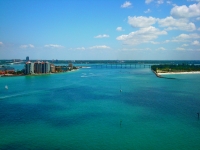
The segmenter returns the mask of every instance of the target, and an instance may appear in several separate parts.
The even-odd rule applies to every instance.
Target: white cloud
[[[148,27],[158,22],[158,24],[162,27],[166,27],[166,30],[177,30],[192,31],[196,30],[196,27],[194,23],[190,22],[189,21],[189,20],[184,18],[178,19],[176,19],[171,16],[167,17],[163,19],[160,19],[152,17],[138,16],[140,17],[134,16],[135,17],[128,16],[128,23],[133,27],[143,28],[144,27]]]
[[[143,27],[148,27],[156,23],[157,19],[152,17],[148,17],[140,16],[138,17],[134,16],[134,17],[128,16],[128,22],[131,26],[136,27],[142,28]]]
[[[175,17],[182,18],[195,17],[200,16],[200,3],[196,4],[189,5],[189,7],[188,7],[185,5],[180,6],[176,6],[171,9],[171,15]]]
[[[85,50],[85,47],[79,47],[77,48],[75,49],[77,50]]]
[[[157,4],[163,4],[165,2],[162,0],[157,0]]]
[[[152,44],[159,44],[159,42],[151,41],[149,42]]]
[[[110,47],[105,45],[99,45],[95,46],[89,47],[89,49],[110,49]]]
[[[151,50],[151,48],[146,48],[143,50]]]
[[[169,40],[165,40],[164,43],[169,43],[171,41]]]
[[[165,40],[163,43],[175,42],[180,43],[180,42],[184,42],[186,43],[181,46],[183,47],[190,46],[188,45],[189,41],[191,44],[192,41],[200,39],[200,35],[195,33],[191,33],[193,34],[181,34],[177,36],[172,38],[172,40]]]
[[[104,45],[95,45],[97,46],[85,47],[80,47],[74,48],[70,48],[70,50],[88,50],[101,49],[112,49],[108,46]]]
[[[63,48],[63,46],[55,44],[47,44],[49,45],[45,45],[44,47],[49,48]]]
[[[148,10],[144,11],[144,13],[150,13],[152,11],[150,9],[146,9]]]
[[[127,1],[125,3],[121,5],[122,8],[126,8],[131,6],[132,5],[131,2]]]
[[[34,48],[34,45],[30,44],[29,45],[30,48]]]
[[[200,27],[196,30],[200,31]]]
[[[156,3],[159,5],[164,3],[164,0],[156,0]],[[148,4],[154,1],[155,0],[145,0],[145,3]]]
[[[120,41],[122,41],[125,43],[123,44],[133,45],[137,45],[143,43],[150,43],[160,35],[165,35],[168,33],[165,31],[161,31],[158,29],[152,26],[145,28],[140,28],[138,31],[132,32],[127,35],[122,35],[117,37],[116,39]]]
[[[161,50],[162,51],[167,50],[163,47],[160,47],[156,50]]]
[[[139,49],[133,48],[123,48],[118,50],[123,51],[134,51]]]
[[[3,42],[0,42],[0,45],[3,45]]]
[[[189,34],[180,34],[180,35],[175,38],[175,39],[180,40],[190,39],[190,38]]]
[[[152,2],[154,0],[145,0],[145,3],[148,4]]]
[[[169,4],[173,3],[170,1],[165,2],[168,4]]]
[[[123,31],[122,27],[117,27],[116,30],[119,31]]]
[[[195,33],[193,34],[181,34],[178,36],[173,38],[172,42],[185,42],[189,41],[193,39],[199,39],[200,37],[200,35]]]
[[[147,47],[148,48],[124,48],[118,50],[122,51],[150,51],[151,49]]]
[[[98,35],[93,38],[108,38],[110,36],[105,34],[104,34],[102,35]]]
[[[177,46],[176,50],[182,51],[186,49],[182,47],[178,47]]]
[[[27,48],[29,46],[27,45],[21,45],[20,48]]]
[[[198,17],[195,19],[199,21],[200,19],[200,17]]]
[[[192,45],[197,45],[195,46],[200,45],[199,41],[196,40],[192,42]]]
[[[34,48],[34,45],[30,44],[26,45],[22,45],[19,47],[25,49],[28,48]]]
[[[182,47],[187,47],[189,45],[187,44],[183,44]]]
[[[159,19],[158,22],[161,27],[167,27],[166,31],[167,30],[179,30],[192,31],[196,30],[196,27],[194,23],[188,21],[188,19],[175,19],[171,16],[169,17],[167,17],[163,19]]]

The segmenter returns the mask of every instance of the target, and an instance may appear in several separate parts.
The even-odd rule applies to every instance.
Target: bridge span
[[[117,68],[151,68],[151,65],[149,64],[125,64],[127,63],[122,64],[116,63],[117,64],[111,63],[107,64],[99,64],[93,65],[97,68],[114,68],[112,69]]]

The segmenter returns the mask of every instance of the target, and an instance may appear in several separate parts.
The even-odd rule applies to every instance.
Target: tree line
[[[159,65],[152,65],[151,68],[153,70],[156,72],[187,72],[196,71],[200,71],[200,65],[196,65],[192,64],[193,65],[187,64],[182,64],[172,65],[166,64],[163,64]]]

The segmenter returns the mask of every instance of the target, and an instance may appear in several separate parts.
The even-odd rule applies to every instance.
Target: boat
[[[9,86],[5,85],[5,89],[8,89],[8,87]]]

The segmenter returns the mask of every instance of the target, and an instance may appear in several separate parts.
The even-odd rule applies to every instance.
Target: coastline
[[[14,77],[25,76],[27,75],[22,74],[16,75],[8,74],[10,75],[5,74],[7,75],[0,75],[0,77]]]
[[[164,77],[157,73],[153,70],[152,70],[155,75],[159,78],[172,79],[176,79],[174,78]]]
[[[153,70],[151,68],[152,71],[157,77],[162,78],[162,76],[157,73]]]
[[[66,73],[75,71],[79,69],[79,68],[75,69],[74,69],[67,71],[60,72],[48,73],[34,74],[27,74],[29,75],[21,74],[17,75],[11,74],[0,75],[0,77],[13,77],[26,76],[36,76],[49,75],[53,74]]]
[[[160,75],[175,74],[200,74],[200,71],[193,71],[189,72],[173,72],[159,73],[155,73],[154,71],[155,74]]]

